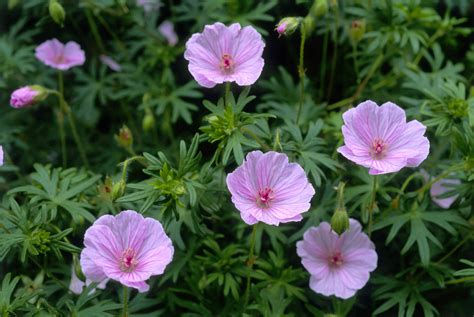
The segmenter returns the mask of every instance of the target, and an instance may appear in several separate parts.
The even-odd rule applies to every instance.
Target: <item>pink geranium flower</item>
[[[178,37],[175,31],[174,30],[174,26],[172,22],[168,21],[163,21],[165,22],[161,23],[158,29],[161,35],[163,35],[167,40],[169,45],[171,46],[175,46],[178,42]]]
[[[10,100],[10,105],[15,108],[21,108],[28,107],[36,103],[37,102],[37,98],[35,98],[39,95],[39,91],[28,86],[26,86],[15,90],[11,95]]]
[[[4,163],[4,157],[3,146],[0,145],[0,165],[1,167]]]
[[[36,58],[43,62],[45,64],[53,68],[61,70],[67,70],[72,67],[77,66],[84,64],[85,60],[85,53],[76,42],[71,41],[65,44],[65,45],[56,39],[52,39],[44,42],[36,48],[36,52],[35,54]]]
[[[193,35],[186,44],[186,50],[184,56],[189,62],[189,70],[197,82],[204,87],[211,88],[218,84],[226,82],[235,82],[241,86],[253,84],[259,77],[262,71],[264,65],[264,61],[262,57],[263,50],[265,45],[259,33],[252,26],[247,26],[243,28],[237,22],[228,27],[219,22],[212,25],[205,26],[204,31]]]
[[[361,232],[361,226],[358,221],[350,218],[350,228],[342,234],[340,236],[332,230],[330,224],[326,222],[322,222],[318,227],[309,228],[305,233],[302,241],[297,242],[297,253],[302,259],[302,263],[305,268],[310,274],[310,287],[313,291],[327,296],[334,295],[340,298],[346,299],[351,297],[369,281],[369,273],[373,271],[377,266],[377,255],[374,245],[365,233]]]
[[[92,226],[86,231],[84,241],[85,247],[81,254],[80,263],[85,276],[93,282],[102,282],[106,277],[117,281],[126,286],[135,288],[142,292],[147,292],[150,286],[144,282],[154,275],[159,275],[163,273],[166,267],[172,260],[174,249],[171,241],[165,233],[159,221],[151,218],[145,218],[140,214],[132,210],[126,210],[115,216],[105,215],[96,220]]]
[[[297,164],[288,162],[288,157],[284,154],[271,151],[264,154],[258,150],[249,153],[241,166],[227,176],[227,186],[232,195],[232,201],[239,211],[244,222],[251,225],[261,221],[271,225],[302,220],[301,213],[306,212],[310,207],[310,202],[315,192],[313,186],[309,183],[303,168]]]
[[[376,175],[397,172],[406,166],[415,167],[425,160],[429,153],[429,141],[424,135],[426,128],[423,124],[415,120],[407,122],[404,110],[398,106],[390,102],[385,103],[380,107],[372,101],[368,100],[347,111],[343,115],[344,124],[342,130],[345,145],[338,148],[338,152],[350,160],[362,166],[369,168],[369,174]]]

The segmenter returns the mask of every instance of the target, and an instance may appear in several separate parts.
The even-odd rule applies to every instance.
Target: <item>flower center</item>
[[[332,254],[329,259],[330,263],[330,265],[334,267],[338,267],[342,265],[344,261],[343,260],[341,252],[339,252],[337,251]]]
[[[382,159],[384,156],[386,149],[386,145],[383,141],[383,140],[376,138],[373,142],[371,152],[373,158],[376,159]]]
[[[267,187],[266,188],[259,190],[258,196],[257,199],[257,205],[261,208],[268,208],[270,204],[271,200],[275,199],[274,198],[274,193],[272,189]]]
[[[221,60],[220,67],[223,72],[228,73],[232,72],[234,68],[234,64],[235,64],[230,54],[225,53],[224,55],[223,53]]]
[[[136,251],[130,248],[128,248],[124,251],[123,251],[120,263],[120,267],[121,271],[126,272],[128,273],[133,271],[137,265],[138,263],[137,259],[136,258]]]
[[[56,56],[55,59],[55,63],[57,64],[61,64],[65,63],[65,56],[62,54],[60,54]]]

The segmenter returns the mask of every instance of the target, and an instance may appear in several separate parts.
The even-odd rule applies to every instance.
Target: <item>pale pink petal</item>
[[[285,154],[271,151],[266,153],[258,151],[248,153],[242,165],[228,175],[226,180],[228,188],[232,196],[232,201],[241,214],[242,219],[248,224],[253,224],[259,221],[272,225],[302,220],[301,213],[308,211],[310,207],[310,202],[315,193],[314,188],[309,182],[305,173],[301,166],[295,163],[289,163],[288,158]]]
[[[461,181],[458,179],[450,179],[444,178],[432,184],[430,191],[431,196],[433,201],[440,207],[445,209],[449,209],[451,205],[452,205],[459,195],[458,194],[445,198],[436,198],[443,194],[453,190],[455,186],[461,184]]]
[[[4,155],[3,146],[0,145],[0,165],[1,167],[4,163]]]

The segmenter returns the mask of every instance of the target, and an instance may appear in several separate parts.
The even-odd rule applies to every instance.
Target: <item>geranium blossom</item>
[[[178,37],[175,31],[174,30],[174,26],[172,22],[168,21],[163,21],[165,22],[161,23],[158,29],[161,35],[163,35],[167,40],[169,45],[171,46],[175,46],[178,42]]]
[[[262,71],[264,65],[264,61],[262,57],[263,50],[265,45],[259,33],[252,26],[247,26],[243,28],[237,22],[228,27],[221,23],[216,23],[212,25],[207,25],[202,33],[193,34],[186,44],[186,50],[184,56],[189,62],[189,70],[197,82],[204,87],[211,88],[218,84],[226,82],[235,82],[239,85],[251,85],[258,79]]]
[[[11,95],[10,100],[10,105],[15,108],[21,108],[28,107],[36,103],[37,101],[36,97],[39,95],[39,91],[32,88],[28,86],[26,86],[15,90]]]
[[[322,222],[318,227],[309,228],[305,233],[302,241],[297,242],[297,253],[302,259],[302,263],[305,268],[310,274],[310,288],[314,291],[326,296],[334,295],[340,298],[346,299],[351,297],[366,284],[369,279],[370,274],[377,266],[378,257],[373,244],[365,233],[361,232],[361,226],[357,220],[350,219],[350,229],[339,235],[332,230],[330,224],[326,222]]]
[[[289,163],[288,157],[284,154],[271,151],[266,153],[254,151],[249,153],[241,166],[227,176],[227,186],[232,195],[232,201],[239,211],[244,222],[251,225],[261,221],[271,225],[302,220],[301,213],[306,212],[310,207],[310,202],[315,192],[313,186],[309,183],[303,168],[296,163]]]
[[[450,207],[458,197],[458,194],[444,198],[437,198],[440,196],[448,192],[453,190],[455,186],[461,184],[461,180],[454,178],[442,178],[432,184],[430,190],[430,194],[432,201],[442,208],[449,209]],[[432,179],[432,178],[425,169],[421,169],[420,171],[424,178],[426,183]]]
[[[76,42],[71,41],[64,44],[56,39],[52,39],[44,42],[37,47],[35,55],[37,59],[38,59],[48,66],[61,70],[67,70],[72,67],[77,66],[84,64],[85,60],[85,53]]]
[[[380,107],[372,101],[368,100],[347,111],[343,115],[344,124],[342,130],[345,145],[338,148],[338,152],[350,160],[362,166],[369,168],[369,174],[375,175],[396,172],[406,166],[415,167],[425,160],[429,152],[429,141],[424,135],[426,127],[416,120],[406,122],[405,110],[390,102],[385,103]]]
[[[148,291],[149,285],[144,282],[154,275],[158,275],[163,273],[166,267],[172,260],[174,249],[171,241],[165,233],[159,221],[151,218],[145,218],[140,214],[132,210],[126,210],[115,216],[105,215],[96,220],[92,226],[86,231],[84,241],[85,247],[81,254],[80,263],[85,276],[92,281],[101,282],[107,278],[118,281],[124,285],[135,288],[142,292]]]

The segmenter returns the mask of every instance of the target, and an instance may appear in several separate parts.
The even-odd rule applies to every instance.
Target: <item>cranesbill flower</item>
[[[163,21],[158,28],[160,34],[164,36],[168,42],[169,46],[175,46],[178,42],[178,37],[175,31],[174,30],[174,26],[172,22],[168,21]]]
[[[74,267],[72,267],[71,272],[71,278],[69,286],[69,290],[73,293],[77,295],[78,295],[82,294],[84,286],[89,286],[92,282],[92,281],[86,278],[86,282],[81,281],[77,276],[75,272]],[[106,285],[109,280],[110,279],[104,279],[104,280],[100,282],[97,286],[97,288],[101,289],[105,289]],[[91,289],[90,294],[95,293],[95,289]]]
[[[297,253],[302,259],[302,263],[305,268],[310,274],[310,288],[314,291],[326,296],[334,295],[340,298],[346,299],[351,297],[369,281],[369,273],[373,271],[377,266],[377,255],[374,245],[365,233],[361,232],[361,226],[358,221],[350,218],[350,228],[342,234],[340,236],[332,230],[330,224],[326,222],[322,222],[318,227],[311,227],[305,233],[302,241],[297,242]]]
[[[44,42],[37,47],[35,55],[37,59],[41,61],[45,64],[53,68],[61,70],[67,70],[72,67],[77,66],[84,64],[85,60],[85,53],[76,42],[71,41],[64,44],[56,39],[52,39]]]
[[[284,154],[271,151],[266,153],[254,151],[247,154],[246,159],[241,166],[227,176],[227,186],[232,195],[231,200],[240,212],[241,217],[245,223],[252,225],[260,221],[271,225],[302,220],[301,213],[306,212],[310,207],[310,202],[316,191],[308,180],[302,167],[296,163],[289,163],[288,157]]]
[[[448,192],[453,190],[455,186],[461,184],[461,180],[457,179],[444,178],[432,184],[430,191],[431,198],[440,207],[445,209],[449,209],[450,207],[458,197],[458,194],[444,198],[437,198],[440,196]]]
[[[218,84],[225,82],[235,82],[241,86],[253,84],[259,77],[262,71],[264,65],[264,61],[262,57],[263,50],[265,45],[260,34],[252,26],[241,27],[239,23],[234,23],[228,27],[219,22],[212,25],[207,25],[202,33],[193,34],[186,44],[186,50],[184,56],[189,62],[189,70],[197,82],[204,87],[211,88]]]
[[[115,280],[126,286],[135,288],[142,292],[149,291],[149,285],[144,282],[154,275],[159,275],[163,273],[166,267],[172,260],[174,249],[171,241],[164,231],[159,221],[151,218],[145,218],[140,214],[132,210],[126,210],[115,216],[105,215],[96,220],[92,226],[86,231],[84,239],[85,247],[81,253],[80,261],[83,272],[87,279],[96,282],[101,282],[107,278]]]
[[[342,130],[345,145],[338,148],[338,152],[350,160],[362,166],[369,168],[369,174],[376,175],[396,172],[406,166],[415,167],[425,160],[429,152],[429,141],[424,135],[426,127],[415,119],[407,123],[404,110],[398,106],[390,102],[385,103],[380,107],[372,101],[368,100],[347,111],[343,115],[344,124]]]
[[[38,101],[37,98],[40,92],[38,90],[34,89],[29,86],[26,86],[15,90],[11,95],[10,100],[10,105],[15,108],[21,108],[28,107],[34,104]]]

